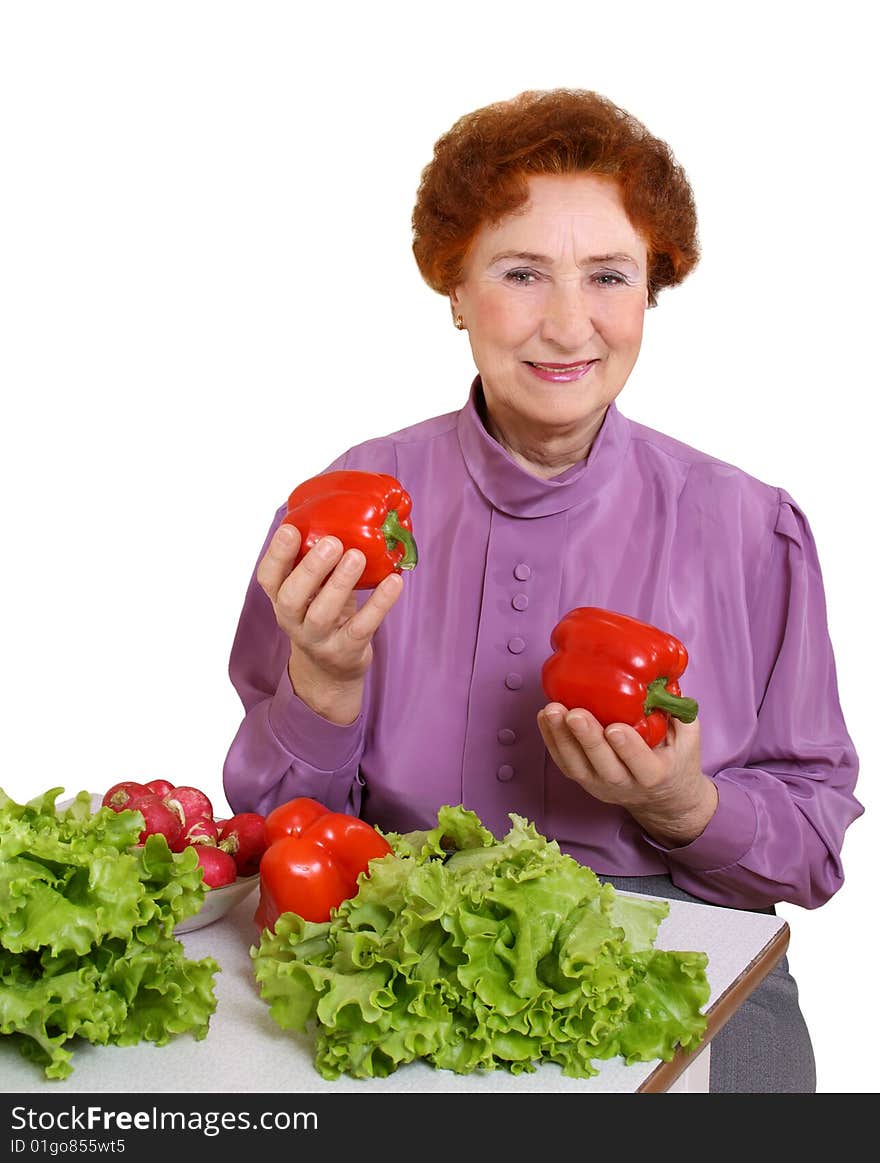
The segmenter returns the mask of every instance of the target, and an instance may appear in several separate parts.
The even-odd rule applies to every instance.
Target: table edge
[[[788,948],[790,940],[790,925],[783,919],[780,928],[736,979],[728,987],[706,1012],[707,1028],[699,1045],[687,1050],[679,1046],[670,1061],[661,1063],[643,1082],[637,1089],[636,1093],[659,1093],[667,1091],[733,1015],[740,1006],[782,959]]]

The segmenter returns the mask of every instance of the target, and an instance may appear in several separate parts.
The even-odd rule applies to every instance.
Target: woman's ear
[[[449,294],[449,298],[453,322],[455,326],[458,330],[465,330],[466,328],[460,309],[460,297],[456,289],[452,289]]]

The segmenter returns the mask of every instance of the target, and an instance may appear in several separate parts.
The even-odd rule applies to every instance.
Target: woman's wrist
[[[324,674],[310,675],[307,668],[300,664],[295,667],[292,658],[288,664],[288,674],[294,694],[314,712],[332,723],[345,727],[357,719],[361,709],[364,683],[363,679],[342,683],[331,681]]]
[[[694,795],[691,802],[638,813],[633,814],[642,827],[657,843],[669,848],[682,847],[696,840],[703,832],[714,815],[718,805],[718,793],[714,781],[702,774],[694,789]]]

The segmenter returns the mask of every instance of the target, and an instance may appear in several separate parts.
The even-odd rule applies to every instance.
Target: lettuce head
[[[198,962],[188,960],[173,932],[176,923],[200,909],[206,891],[194,849],[172,854],[163,836],[149,836],[143,846],[137,843],[144,822],[139,813],[102,808],[93,814],[89,792],[81,792],[66,809],[56,811],[55,802],[63,788],[54,788],[22,805],[0,791],[0,1034],[16,1039],[23,1054],[41,1067],[49,1080],[68,1077],[75,1040],[126,1045],[145,1039],[161,1045],[183,1030],[203,1039],[216,1004],[213,975],[220,967],[210,957]]]
[[[556,1062],[566,1076],[586,1078],[599,1073],[594,1061],[621,1055],[627,1063],[671,1058],[676,1048],[697,1045],[707,1027],[702,1008],[708,1001],[707,956],[700,952],[670,952],[653,948],[659,925],[668,912],[668,901],[622,896],[514,813],[508,833],[498,840],[464,807],[441,807],[435,829],[404,834],[385,833],[394,853],[372,861],[355,897],[344,902],[323,924],[286,912],[250,951],[261,996],[281,1028],[315,1032],[315,1067],[325,1079],[384,1077],[416,1058],[457,1073],[502,1068],[515,1073],[535,1070],[539,1063]]]

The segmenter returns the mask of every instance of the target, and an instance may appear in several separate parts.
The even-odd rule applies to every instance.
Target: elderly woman
[[[440,805],[463,803],[500,836],[515,811],[616,887],[742,909],[769,910],[779,901],[817,908],[840,887],[843,833],[863,809],[853,795],[858,763],[840,710],[819,565],[806,519],[788,493],[625,417],[615,405],[639,355],[645,313],[664,288],[680,283],[697,263],[696,216],[689,182],[667,145],[615,104],[591,91],[529,92],[464,116],[437,142],[420,184],[413,216],[415,257],[426,283],[449,300],[453,324],[468,336],[477,374],[463,408],[348,449],[329,467],[388,472],[410,492],[421,562],[406,578],[394,573],[371,590],[355,590],[365,556],[326,536],[296,564],[301,538],[279,507],[257,562],[232,649],[229,673],[246,711],[225,763],[224,786],[232,809],[265,811],[302,794],[396,832],[433,826]],[[585,604],[630,614],[680,637],[690,654],[685,693],[699,701],[700,717],[689,725],[672,719],[666,739],[653,749],[626,723],[602,727],[586,709],[546,702],[540,678],[552,628],[564,613]],[[816,1088],[812,1049],[785,960],[712,1042],[712,1091],[809,1091]]]

